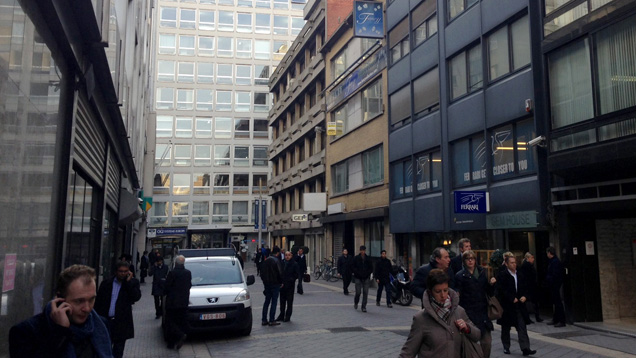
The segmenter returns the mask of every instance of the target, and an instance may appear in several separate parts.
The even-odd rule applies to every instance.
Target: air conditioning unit
[[[343,213],[345,209],[345,203],[338,203],[334,204],[328,205],[327,211],[328,215]]]

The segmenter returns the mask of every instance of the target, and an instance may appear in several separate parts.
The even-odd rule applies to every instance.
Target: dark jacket
[[[147,277],[149,267],[150,267],[149,259],[147,255],[143,255],[141,258],[140,263],[140,277],[144,278]]]
[[[528,261],[524,261],[519,269],[518,269],[523,275],[526,280],[526,284],[527,298],[534,302],[538,298],[538,294],[537,273],[534,265],[529,263]]]
[[[453,257],[450,262],[450,266],[453,271],[455,274],[462,270],[463,268],[462,254],[460,253]]]
[[[121,287],[115,305],[115,318],[110,324],[111,339],[115,342],[124,340],[134,338],[134,325],[132,311],[132,305],[141,298],[141,294],[139,281],[135,278],[131,278],[130,281],[125,280],[121,282]],[[113,281],[117,278],[113,277],[106,280],[101,283],[98,290],[94,308],[99,315],[105,318],[109,318],[109,311],[112,295]]]
[[[341,255],[338,259],[337,266],[337,270],[339,274],[343,277],[347,275],[351,276],[352,274],[353,257],[350,255],[346,255],[348,256]]]
[[[392,265],[390,260],[386,258],[382,259],[382,257],[376,264],[374,272],[374,279],[379,280],[379,283],[383,285],[390,283],[390,275],[392,271]]]
[[[307,266],[306,255],[303,254],[303,256],[299,256],[299,255],[295,257],[295,260],[297,264],[299,272],[301,275],[307,272]]]
[[[170,271],[166,280],[165,290],[166,298],[165,304],[167,309],[180,309],[187,308],[189,303],[190,289],[192,285],[192,277],[191,272],[182,265],[175,264],[174,270]]]
[[[471,321],[482,331],[485,329],[491,332],[494,328],[492,323],[488,318],[488,303],[486,295],[492,296],[494,292],[494,287],[489,284],[487,274],[482,268],[477,266],[475,269],[479,274],[477,279],[468,270],[464,269],[460,270],[455,276],[455,286],[460,298],[459,305],[463,307]]]
[[[283,289],[293,289],[295,284],[295,280],[299,278],[299,274],[300,270],[297,263],[293,260],[283,260],[282,264],[283,266],[283,273],[282,277],[283,285]]]
[[[549,261],[546,279],[549,288],[553,290],[561,289],[560,288],[563,282],[563,267],[558,257],[553,256]]]
[[[360,254],[354,257],[352,268],[353,274],[356,279],[364,280],[369,279],[373,271],[373,265],[370,257],[365,254],[364,260]]]
[[[422,299],[423,293],[427,289],[426,284],[426,280],[431,270],[437,268],[437,261],[431,259],[430,263],[421,266],[416,272],[413,280],[410,289],[414,296]],[[447,271],[449,278],[449,287],[454,289],[455,286],[454,281],[455,274],[450,266]]]
[[[279,259],[274,256],[270,256],[266,258],[262,265],[261,272],[261,277],[263,284],[268,285],[279,285],[283,283],[282,274],[282,266]]]
[[[515,289],[515,282],[514,278],[507,269],[502,269],[497,276],[496,293],[498,299],[503,309],[503,317],[496,322],[501,325],[505,325],[513,327],[517,327],[518,323],[517,318],[517,311],[521,312],[522,316],[527,322],[529,319],[525,304],[518,301],[514,303],[515,298],[519,299],[525,296],[527,299],[526,286],[526,282],[522,273],[517,269],[517,286]]]
[[[164,295],[166,277],[167,277],[169,270],[167,265],[163,264],[160,269],[158,266],[154,265],[151,266],[149,272],[149,276],[153,276],[152,291],[152,296],[160,296]]]

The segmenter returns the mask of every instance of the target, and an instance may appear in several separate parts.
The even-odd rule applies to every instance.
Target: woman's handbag
[[[310,274],[305,273],[304,275],[303,273],[303,282],[310,282],[311,278]]]
[[[460,358],[484,358],[482,347],[478,343],[473,341],[465,334],[461,334],[462,339],[461,344],[461,353]]]
[[[493,296],[492,297],[488,296],[487,295],[488,305],[488,317],[492,322],[492,320],[496,320],[501,318],[503,314],[503,309],[499,302],[497,298]]]

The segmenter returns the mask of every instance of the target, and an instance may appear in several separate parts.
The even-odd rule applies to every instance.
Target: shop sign
[[[14,289],[16,272],[17,254],[5,254],[3,281],[2,293],[10,291]]]
[[[484,191],[454,191],[454,213],[463,213],[482,214],[487,213],[488,209],[488,193]]]
[[[308,215],[306,214],[293,214],[292,217],[292,221],[295,222],[306,222],[308,219]]]
[[[521,212],[514,212],[498,214],[491,214],[486,216],[487,222],[487,229],[503,229],[526,228],[533,228],[537,227],[537,211],[523,211]]]
[[[354,37],[376,38],[381,39],[384,37],[383,12],[383,5],[381,2],[359,1],[354,1]]]
[[[379,49],[368,58],[343,81],[338,84],[327,96],[327,108],[330,110],[365,84],[372,78],[386,67],[386,51]]]
[[[185,228],[149,228],[147,231],[147,236],[148,238],[152,238],[160,236],[175,235],[186,235],[187,233],[187,228],[183,227]]]

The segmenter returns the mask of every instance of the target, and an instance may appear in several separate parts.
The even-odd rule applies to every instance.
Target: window
[[[248,118],[236,118],[234,121],[234,138],[237,139],[249,139],[250,137],[250,133],[249,129],[250,125],[250,119]]]
[[[174,82],[175,78],[175,61],[158,60],[157,65],[157,80],[160,82]]]
[[[211,138],[212,136],[212,118],[208,117],[197,117],[195,121],[195,134],[196,138]]]
[[[287,42],[288,41],[280,40],[274,40],[273,45],[273,59],[278,61],[282,60],[288,49]]]
[[[252,177],[252,194],[267,194],[267,174],[253,174]]]
[[[278,35],[287,35],[289,31],[288,32],[289,26],[289,18],[288,16],[284,16],[274,15],[274,19],[273,34]]]
[[[233,38],[221,37],[217,38],[218,44],[217,56],[220,57],[232,57],[234,52],[233,45],[234,41]]]
[[[179,62],[178,65],[178,76],[177,81],[183,83],[193,83],[194,81],[194,63],[190,62]]]
[[[154,201],[152,209],[152,224],[167,224],[168,220],[168,202],[162,202]]]
[[[269,110],[269,93],[267,92],[254,92],[254,112],[268,112]]]
[[[217,117],[215,119],[215,138],[220,139],[227,139],[231,138],[231,132],[232,120],[231,118]]]
[[[217,166],[229,166],[230,164],[230,146],[228,145],[214,145],[214,165]]]
[[[513,176],[534,172],[535,164],[535,147],[529,146],[528,141],[535,138],[534,125],[532,118],[514,124],[504,126],[494,129],[491,133],[491,139],[492,161],[493,164],[492,173],[494,180],[506,178]]]
[[[382,145],[352,157],[340,163],[334,165],[332,169],[332,173],[333,191],[335,195],[364,188],[371,185],[380,184],[383,182],[383,154]]]
[[[217,64],[217,83],[220,84],[232,84],[233,82],[233,66],[230,64]]]
[[[177,10],[176,8],[166,7],[161,7],[160,12],[160,27],[176,28],[177,24]]]
[[[204,173],[206,174],[200,173],[194,173],[192,176],[192,187],[193,189],[192,194],[197,195],[210,195],[210,174]]]
[[[232,92],[230,91],[216,91],[216,107],[217,111],[231,111],[232,109]]]
[[[403,20],[393,29],[389,33],[389,44],[391,56],[391,64],[395,63],[408,54],[410,50],[409,43],[409,30],[408,17]]]
[[[291,20],[291,31],[292,35],[298,35],[301,31],[304,26],[305,22],[303,18],[299,17],[292,17]]]
[[[437,21],[436,6],[437,5],[435,0],[426,0],[415,9],[413,10],[412,15],[413,46],[415,47],[422,43],[431,36],[437,33],[438,27]]]
[[[232,223],[248,223],[248,201],[232,201]]]
[[[156,109],[172,110],[174,107],[174,88],[157,88],[157,92]]]
[[[245,195],[249,194],[249,174],[234,174],[233,177],[233,184],[232,193],[234,194]]]
[[[274,4],[273,3],[275,10],[276,8],[281,9],[288,9],[289,7],[289,0],[273,0]]]
[[[383,113],[382,88],[381,79],[378,79],[373,83],[365,88],[362,92],[362,121],[365,122],[369,120],[374,118]]]
[[[173,195],[190,195],[190,188],[191,178],[190,174],[186,174],[175,173],[173,176]]]
[[[411,92],[409,86],[406,86],[389,96],[390,108],[390,115],[389,113],[392,128],[399,128],[410,120],[411,112]]]
[[[190,89],[177,89],[177,110],[192,110],[194,107],[194,90]]]
[[[253,7],[254,3],[253,4],[254,0],[238,0],[237,6],[238,5],[240,7]]]
[[[200,10],[199,13],[199,30],[214,30],[215,28],[215,12],[213,11]]]
[[[230,11],[219,11],[218,30],[221,31],[234,31],[234,13]]]
[[[436,151],[417,155],[415,156],[416,170],[416,187],[417,193],[425,193],[441,189],[442,166],[441,159],[441,151]]]
[[[254,69],[254,73],[255,85],[268,85],[268,83],[270,75],[269,69],[269,65],[255,65]]]
[[[256,139],[265,139],[269,138],[269,131],[268,120],[264,119],[254,119],[254,129],[253,138]]]
[[[192,162],[192,149],[191,145],[175,145],[174,160],[174,166],[190,166]],[[188,182],[189,184],[189,179]]]
[[[373,220],[364,220],[364,236],[368,241],[369,248],[367,254],[371,257],[380,257],[381,252],[384,248],[384,223],[383,219],[377,219]]]
[[[376,40],[370,39],[354,38],[343,48],[340,51],[331,61],[330,65],[332,69],[333,79],[337,78],[365,52],[374,44]],[[315,43],[312,43],[307,46],[312,53],[309,58],[313,59],[315,50]]]
[[[175,54],[176,52],[176,35],[172,34],[160,34],[159,37],[159,54]]]
[[[393,198],[396,199],[412,195],[413,187],[413,163],[410,159],[408,160],[401,161],[392,165],[392,174],[391,183],[393,195]]]
[[[168,138],[172,137],[173,123],[173,117],[164,115],[157,115],[156,124],[156,138]]]
[[[153,194],[158,195],[170,195],[170,184],[171,186],[170,177],[170,173],[157,173],[154,177]]]
[[[512,71],[514,71],[530,63],[530,50],[529,31],[528,16],[525,16],[517,21],[496,31],[488,37],[487,41],[489,54],[489,76],[490,80],[496,79]]]
[[[195,54],[195,38],[194,36],[186,35],[180,35],[179,38],[179,55],[183,55],[192,56]]]
[[[252,83],[251,66],[249,65],[236,65],[236,84],[239,85],[251,85]]]
[[[198,49],[198,54],[201,56],[214,56],[214,38],[210,37],[200,36],[198,39],[199,48]]]
[[[271,19],[271,15],[269,14],[262,14],[256,13],[255,16],[255,32],[257,33],[264,34],[268,34],[271,32],[270,25]]]
[[[235,103],[234,110],[237,112],[250,112],[251,98],[252,93],[250,92],[246,92],[236,91],[235,94]]]
[[[215,203],[217,202],[213,203],[213,207],[212,222],[215,223],[228,223],[229,220],[228,215],[229,212],[228,209],[229,206],[228,203]]]
[[[249,166],[249,146],[235,146],[234,149],[234,161],[233,165],[236,167],[245,167]]]
[[[215,174],[214,177],[214,183],[213,194],[216,195],[225,195],[229,194],[229,174]]]
[[[194,166],[203,166],[208,167],[212,165],[211,154],[211,145],[195,145],[195,153]]]
[[[265,168],[268,164],[268,147],[264,146],[254,146],[254,153],[252,166],[259,167],[265,166]]]
[[[255,40],[254,45],[254,58],[257,59],[264,59],[269,60],[271,56],[271,44],[270,40]]]
[[[484,182],[486,181],[486,145],[483,134],[479,134],[470,138],[464,139],[452,144],[451,149],[451,154],[453,178],[454,187]]]
[[[196,10],[192,9],[185,9],[181,8],[180,11],[180,18],[179,27],[182,29],[195,29],[196,14]]]
[[[248,13],[238,13],[237,16],[237,32],[242,33],[251,33],[252,31],[252,14]]]
[[[196,89],[197,98],[196,109],[200,111],[213,111],[213,94],[212,90],[208,89]]]
[[[192,220],[192,224],[198,225],[199,224],[209,224],[209,219],[210,210],[209,202],[205,201],[200,202],[198,201],[193,201]],[[208,189],[209,191],[209,186]]]
[[[363,181],[363,186],[366,187],[372,185],[378,184],[382,184],[384,179],[384,174],[383,155],[382,146],[380,146],[362,153]]]
[[[214,63],[210,63],[201,62],[197,63],[198,68],[197,73],[197,83],[214,83]]]
[[[482,84],[481,48],[479,44],[467,50],[458,54],[450,60],[451,99],[454,99],[481,88]]]
[[[436,68],[426,73],[413,81],[414,110],[415,116],[428,113],[439,108],[439,102],[440,98],[439,89],[439,74],[437,66]]]
[[[178,117],[180,116],[176,117],[176,138],[191,138],[192,136],[192,117]]]
[[[252,56],[252,40],[250,39],[238,39],[237,37],[236,42],[236,58],[251,58]]]
[[[449,10],[449,20],[453,19],[454,18],[463,12],[469,7],[474,4],[478,2],[478,0],[448,0],[449,6],[448,4]]]
[[[221,5],[233,5],[235,4],[235,0],[218,0],[218,3]]]
[[[173,202],[172,205],[172,223],[187,223],[189,210],[189,203],[187,202]]]
[[[256,8],[271,8],[271,0],[256,0]]]
[[[172,149],[170,144],[156,144],[155,151],[155,166],[171,166],[171,149]]]

